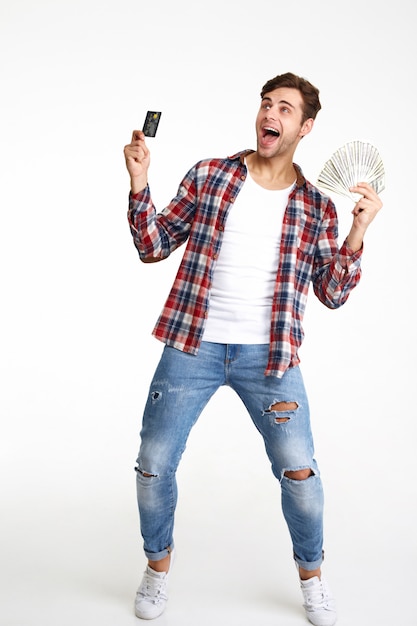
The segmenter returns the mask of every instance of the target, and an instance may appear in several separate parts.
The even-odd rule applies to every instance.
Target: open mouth
[[[266,137],[277,138],[280,136],[280,132],[274,128],[272,127],[264,127],[262,130],[262,135],[265,140]]]
[[[262,145],[266,148],[274,145],[276,141],[280,136],[280,132],[276,129],[272,127],[264,126],[261,131],[261,141]]]

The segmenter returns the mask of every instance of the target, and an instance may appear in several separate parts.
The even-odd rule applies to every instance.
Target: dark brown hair
[[[268,93],[278,88],[283,87],[291,88],[299,90],[302,96],[304,102],[303,113],[303,122],[310,118],[315,119],[318,112],[321,108],[319,97],[319,90],[307,80],[292,73],[280,74],[266,82],[262,89],[261,94],[262,98]]]

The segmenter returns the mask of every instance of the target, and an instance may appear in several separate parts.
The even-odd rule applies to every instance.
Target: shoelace
[[[304,589],[305,605],[306,608],[328,608],[328,595],[322,581],[321,581],[315,585],[311,588]]]
[[[160,578],[152,576],[145,572],[144,578],[142,584],[138,590],[137,594],[142,598],[152,602],[156,604],[157,603],[162,600],[166,600],[167,599],[165,591],[166,587],[166,582],[165,578]]]

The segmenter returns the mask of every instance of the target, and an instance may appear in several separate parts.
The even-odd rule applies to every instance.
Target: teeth
[[[279,132],[274,128],[270,127],[264,127],[264,132],[270,132],[277,136],[279,136]]]

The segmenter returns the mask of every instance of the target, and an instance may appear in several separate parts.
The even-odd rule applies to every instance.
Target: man
[[[173,201],[158,215],[151,199],[147,178],[150,156],[142,131],[135,131],[124,152],[131,183],[128,217],[134,243],[143,262],[161,261],[184,242],[188,242],[175,280],[153,332],[155,336],[166,344],[151,385],[144,413],[137,467],[137,495],[145,553],[149,561],[136,597],[136,616],[147,620],[159,617],[167,602],[167,585],[174,548],[173,529],[177,496],[176,471],[190,431],[211,396],[221,385],[228,385],[239,395],[263,439],[273,472],[281,486],[282,508],[290,533],[308,620],[317,626],[331,626],[337,621],[334,601],[321,571],[323,556],[323,490],[311,436],[308,402],[299,365],[298,349],[303,339],[302,322],[310,281],[316,295],[329,309],[342,306],[359,280],[364,233],[383,204],[371,186],[360,182],[352,190],[362,195],[353,210],[353,225],[339,250],[337,216],[333,202],[305,179],[299,166],[293,163],[293,156],[301,139],[310,133],[320,106],[318,89],[304,79],[289,73],[273,77],[262,89],[260,109],[256,119],[257,148],[227,158],[201,160],[186,174]]]

